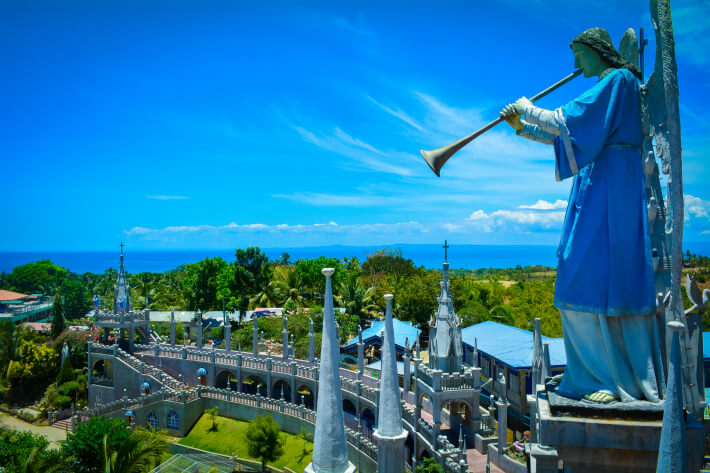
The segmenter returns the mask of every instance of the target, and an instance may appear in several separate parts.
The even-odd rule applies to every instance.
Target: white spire
[[[398,377],[391,303],[393,297],[392,293],[384,295],[387,305],[381,357],[381,370],[379,400],[378,426],[373,436],[377,440],[379,449],[378,456],[378,472],[397,473],[404,473],[404,442],[408,433],[403,429],[401,413],[401,396]]]
[[[324,268],[322,272],[326,278],[326,288],[324,301],[322,338],[316,421],[312,459],[311,463],[305,468],[305,473],[353,473],[356,469],[348,460],[348,452],[345,433],[339,366],[339,348],[335,331],[335,324],[332,289],[330,278],[335,270],[331,268]]]

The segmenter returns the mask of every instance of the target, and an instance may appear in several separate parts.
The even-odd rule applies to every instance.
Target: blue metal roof
[[[703,332],[703,358],[705,359],[709,359],[710,357],[710,332]]]
[[[411,322],[403,322],[393,317],[393,326],[395,338],[395,345],[403,349],[405,345],[405,339],[409,338],[409,345],[411,349],[422,330],[413,327]],[[385,325],[385,321],[381,320],[375,320],[370,327],[362,331],[362,338],[364,343],[374,338],[382,339]],[[356,346],[359,337],[356,336],[347,343],[344,347],[345,349]]]
[[[532,367],[533,339],[533,332],[491,321],[487,321],[462,329],[462,343],[470,348],[474,347],[474,339],[477,339],[478,350],[512,368],[523,369]],[[550,360],[552,366],[566,366],[566,355],[562,338],[551,338],[542,336],[543,344],[549,341]]]

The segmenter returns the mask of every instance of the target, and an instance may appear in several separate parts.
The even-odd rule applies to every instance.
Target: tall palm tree
[[[338,288],[338,293],[339,299],[346,309],[347,313],[355,315],[363,319],[367,319],[375,317],[378,311],[378,307],[374,300],[375,287],[365,287],[362,279],[358,279],[356,275],[352,274],[347,277],[345,281],[340,284]]]
[[[290,302],[297,307],[303,307],[304,303],[304,299],[301,294],[303,291],[303,283],[295,267],[285,266],[279,266],[275,272],[274,276],[275,285],[274,289],[277,296],[280,299],[283,307]]]
[[[18,359],[20,355],[19,351],[23,341],[29,338],[31,333],[29,328],[22,326],[17,326],[12,322],[8,321],[0,322],[0,370],[5,370],[10,362]]]
[[[164,453],[168,451],[168,446],[163,435],[158,433],[146,431],[145,429],[139,428],[131,433],[117,450],[110,452],[107,443],[107,436],[104,436],[103,446],[104,450],[105,466],[105,473],[146,473],[150,471],[159,463]]]
[[[280,298],[276,289],[276,285],[274,279],[264,286],[254,297],[250,298],[250,305],[253,307],[273,307],[279,305]]]

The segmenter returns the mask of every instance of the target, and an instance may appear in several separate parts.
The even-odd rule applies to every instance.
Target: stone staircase
[[[119,348],[117,351],[118,358],[123,361],[132,368],[139,373],[152,377],[170,390],[175,391],[181,390],[183,385],[177,380],[162,370],[154,366],[146,364],[127,352]]]

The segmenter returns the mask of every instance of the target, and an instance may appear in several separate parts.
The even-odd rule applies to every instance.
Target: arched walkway
[[[361,421],[362,425],[368,427],[366,428],[372,429],[376,427],[376,422],[374,413],[368,408],[365,408],[362,412],[361,417]]]
[[[283,388],[283,392],[284,400],[291,403],[291,389],[290,384],[282,380],[277,380],[273,385],[271,397],[275,399],[281,399],[281,392]]]
[[[350,399],[345,398],[344,400],[343,398],[343,411],[355,417],[357,417],[357,411],[356,407]]]
[[[113,385],[113,367],[110,361],[101,359],[97,361],[93,364],[92,371],[92,383],[102,385]]]
[[[295,400],[295,403],[300,405],[302,402],[308,409],[314,409],[314,395],[312,389],[307,385],[301,385],[297,390],[297,396]]]
[[[238,390],[238,381],[235,375],[228,370],[224,370],[219,373],[215,381],[215,386],[221,389],[225,389],[229,386],[230,389],[234,390]]]
[[[261,396],[267,397],[268,391],[266,384],[262,378],[258,376],[254,375],[250,375],[243,381],[242,386],[242,392],[255,395],[258,391]]]

